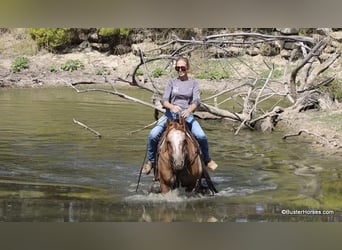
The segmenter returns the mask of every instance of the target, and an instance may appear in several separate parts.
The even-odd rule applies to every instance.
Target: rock
[[[121,44],[120,44],[116,46],[115,47],[113,53],[113,54],[117,55],[121,55],[129,53],[132,50],[130,46],[125,45]]]
[[[281,34],[286,35],[298,35],[299,33],[299,29],[297,28],[283,28],[278,30]]]
[[[292,50],[297,47],[296,43],[292,42],[285,42],[283,48],[287,50]]]
[[[342,42],[342,31],[337,31],[339,32],[334,32],[330,33],[330,37],[335,40],[339,42]]]
[[[134,44],[131,47],[131,49],[132,53],[136,56],[140,56],[140,49],[143,53],[148,52],[149,56],[151,54],[159,55],[160,54],[160,50],[158,49],[153,52],[154,48],[155,49],[159,47],[155,44],[151,42],[142,42],[144,43]]]
[[[290,58],[291,54],[292,53],[288,50],[282,49],[280,52],[281,57],[286,59]]]
[[[316,30],[319,35],[327,36],[328,35],[332,32],[332,29],[330,28],[317,28],[317,30]]]
[[[280,52],[280,50],[278,46],[277,46],[273,43],[265,43],[260,47],[260,51],[261,55],[266,56],[274,56],[279,54]]]
[[[252,49],[247,49],[246,52],[247,55],[253,56],[257,56],[260,52],[261,51],[257,48],[250,48]]]

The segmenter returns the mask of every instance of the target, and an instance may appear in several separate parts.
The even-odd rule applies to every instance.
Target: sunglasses
[[[175,69],[177,72],[182,71],[186,71],[187,69],[187,67],[183,66],[176,66]]]

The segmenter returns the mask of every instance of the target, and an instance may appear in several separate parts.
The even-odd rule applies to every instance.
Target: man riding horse
[[[200,91],[197,81],[188,77],[189,63],[188,58],[181,57],[176,60],[175,70],[178,72],[178,77],[169,80],[165,89],[163,97],[161,101],[166,110],[165,114],[159,119],[155,127],[150,132],[148,138],[148,161],[144,166],[141,173],[149,174],[152,168],[154,168],[156,163],[156,156],[159,140],[166,127],[167,119],[175,120],[179,114],[185,121],[189,129],[196,139],[200,147],[204,163],[209,169],[214,170],[217,168],[217,164],[209,157],[209,149],[207,137],[200,125],[193,115],[194,110],[200,105]]]

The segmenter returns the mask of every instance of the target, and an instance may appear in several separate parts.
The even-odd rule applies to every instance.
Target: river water
[[[166,195],[148,193],[152,176],[142,176],[138,191],[135,192],[140,168],[146,151],[146,140],[149,129],[134,132],[153,122],[153,110],[109,94],[94,92],[79,94],[70,88],[34,88],[30,89],[0,89],[0,221],[54,221],[58,222],[99,221],[232,221],[236,222],[253,221],[341,221],[341,188],[334,188],[328,185],[339,180],[341,163],[339,158],[323,155],[312,150],[309,142],[297,137],[287,141],[280,140],[284,133],[280,128],[271,135],[246,131],[242,131],[235,137],[231,124],[223,121],[200,121],[208,136],[212,158],[219,164],[219,169],[210,173],[219,193],[214,195],[189,195],[178,189]],[[127,94],[149,101],[149,95],[139,90],[126,90]],[[74,123],[73,118],[101,133],[102,137],[98,138],[94,134]]]

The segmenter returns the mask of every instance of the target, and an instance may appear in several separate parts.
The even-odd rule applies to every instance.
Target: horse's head
[[[174,170],[179,170],[183,168],[185,164],[186,160],[187,153],[186,144],[187,146],[184,120],[183,118],[183,121],[168,121],[167,128],[167,133],[166,138],[167,148],[169,155],[170,163],[171,163]]]

